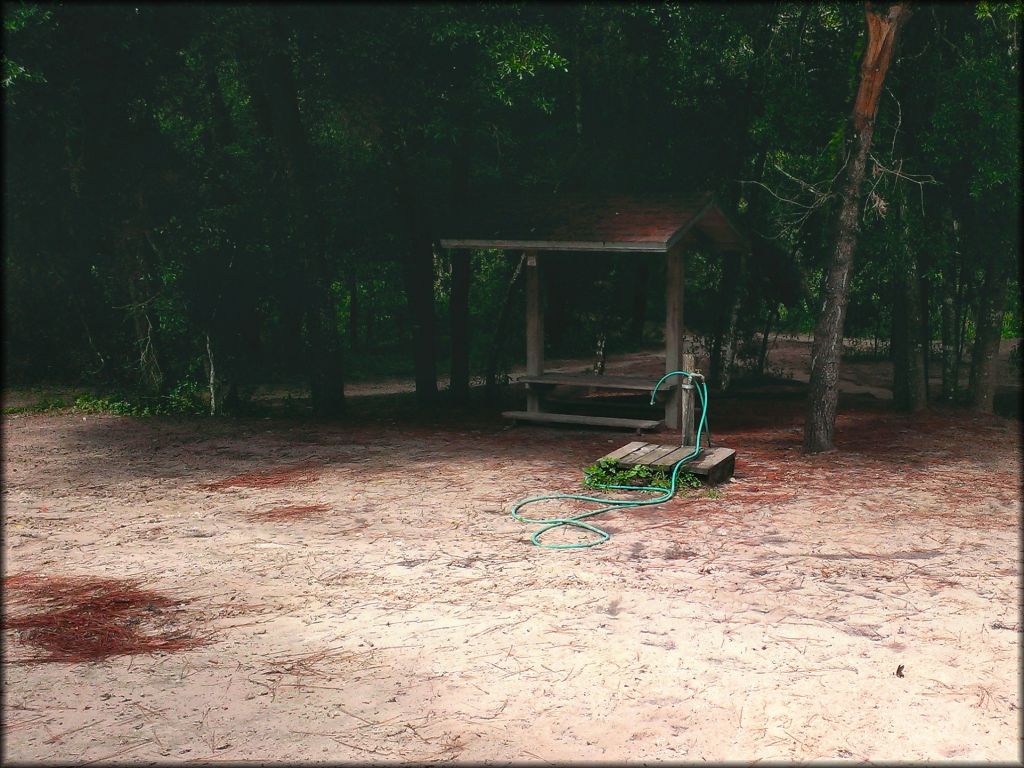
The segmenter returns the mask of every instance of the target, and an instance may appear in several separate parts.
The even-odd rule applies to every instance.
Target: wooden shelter
[[[625,196],[556,198],[533,196],[490,208],[453,226],[452,236],[440,238],[442,247],[454,249],[512,249],[525,251],[527,306],[526,320],[527,374],[519,379],[527,388],[527,411],[504,412],[505,417],[526,421],[556,423],[577,423],[650,430],[665,424],[677,428],[681,424],[682,398],[674,395],[665,400],[664,422],[545,412],[543,394],[553,386],[568,385],[632,391],[650,391],[654,382],[632,377],[557,373],[544,373],[544,319],[539,270],[540,259],[556,258],[559,252],[617,252],[643,258],[658,254],[666,259],[665,372],[679,370],[682,363],[684,263],[684,250],[700,241],[720,252],[734,251],[749,252],[749,243],[721,209],[711,193],[688,199],[642,198]],[[665,383],[678,386],[679,378]]]

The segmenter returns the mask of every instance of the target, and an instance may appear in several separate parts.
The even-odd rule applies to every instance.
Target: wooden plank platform
[[[664,425],[661,420],[635,419],[539,412],[519,411],[504,411],[501,416],[518,421],[541,423],[549,423],[600,426],[613,428],[632,429],[639,431],[657,429]]]
[[[519,377],[517,381],[525,384],[529,387],[549,387],[559,385],[646,392],[650,394],[656,380],[652,381],[649,377],[639,377],[587,374],[555,373],[546,373],[538,375],[530,375]],[[674,386],[665,386],[658,393],[673,391]]]
[[[614,461],[622,468],[644,465],[662,469],[668,469],[681,459],[693,452],[694,446],[665,445],[637,442],[631,442],[601,458],[599,461]],[[704,448],[696,458],[685,464],[683,470],[704,478],[709,485],[716,485],[732,477],[735,467],[736,450],[722,447]]]

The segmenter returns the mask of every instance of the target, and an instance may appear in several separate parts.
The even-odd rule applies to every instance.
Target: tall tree
[[[873,135],[875,119],[886,73],[891,62],[901,26],[911,14],[907,3],[896,3],[883,10],[868,1],[865,8],[868,40],[860,71],[860,81],[850,122],[852,130],[845,176],[840,193],[833,248],[823,293],[824,297],[812,344],[810,386],[804,436],[804,449],[810,453],[832,450],[838,398],[838,383],[845,317],[849,296],[850,280],[859,229],[860,194]]]

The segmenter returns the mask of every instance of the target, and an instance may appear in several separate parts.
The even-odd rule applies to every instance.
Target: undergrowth
[[[584,469],[584,484],[591,487],[614,486],[650,487],[668,490],[671,485],[670,471],[662,468],[655,468],[645,465],[636,465],[621,470],[615,460],[602,460]],[[680,472],[677,478],[677,488],[698,488],[702,485],[698,477],[689,472]]]
[[[139,417],[178,415],[197,415],[207,413],[208,407],[201,395],[201,385],[192,381],[183,381],[165,395],[150,396],[119,393],[100,397],[90,394],[79,394],[70,404],[63,399],[43,397],[33,404],[3,408],[3,415],[50,413],[68,411],[72,413],[117,415]]]

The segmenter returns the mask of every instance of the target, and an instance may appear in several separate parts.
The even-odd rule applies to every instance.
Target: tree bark
[[[327,256],[326,225],[319,211],[314,174],[312,149],[302,120],[290,57],[286,53],[289,44],[279,8],[267,13],[270,30],[270,49],[260,58],[262,79],[269,105],[271,127],[281,156],[285,179],[291,191],[292,216],[297,234],[296,243],[300,258],[306,339],[304,361],[309,383],[314,414],[324,416],[340,416],[345,410],[343,374],[337,324],[337,308],[331,294],[331,272]]]
[[[469,292],[471,272],[470,254],[466,249],[453,250],[451,256],[452,264],[450,308],[451,358],[450,381],[450,389],[452,400],[457,404],[465,404],[469,397]]]
[[[997,376],[998,355],[1007,291],[1004,265],[1007,261],[999,250],[992,248],[986,260],[983,282],[979,296],[975,338],[971,356],[970,386],[972,409],[982,412],[992,412],[998,383]]]
[[[925,408],[927,399],[927,353],[924,343],[924,321],[922,316],[927,306],[923,301],[924,293],[921,287],[922,272],[917,255],[913,252],[910,237],[910,224],[906,217],[906,199],[900,194],[898,208],[899,214],[897,242],[901,257],[895,260],[893,300],[893,334],[892,341],[893,363],[893,393],[895,406],[901,410],[916,412]]]
[[[931,397],[929,386],[930,376],[930,361],[932,349],[931,340],[931,329],[929,308],[931,297],[931,290],[927,275],[928,271],[925,254],[919,254],[916,266],[916,287],[917,294],[919,322],[917,327],[918,343],[920,347],[921,374],[919,383],[922,407],[926,406]]]
[[[811,372],[804,440],[804,451],[817,452],[832,450],[838,398],[839,367],[853,258],[859,232],[860,194],[873,135],[874,121],[887,70],[890,64],[900,28],[909,15],[908,3],[894,3],[882,14],[868,1],[865,14],[868,34],[867,46],[861,66],[861,78],[851,118],[853,135],[851,152],[841,193],[832,254],[823,291],[823,304],[815,329],[811,355]]]
[[[959,386],[959,377],[958,332],[961,309],[963,262],[959,247],[955,247],[952,257],[943,273],[941,316],[942,350],[942,375],[941,400],[949,405],[954,402]],[[954,232],[957,227],[954,220]]]
[[[955,328],[955,289],[954,280],[949,276],[944,276],[941,313],[942,355],[942,371],[941,400],[946,403],[952,403],[955,397],[957,387],[955,363],[956,359],[955,343],[956,339]]]
[[[208,386],[210,397],[210,416],[216,416],[218,412],[217,389],[217,383],[215,361],[209,332],[206,332],[206,342],[208,377]]]
[[[360,309],[359,296],[359,286],[358,281],[354,273],[350,273],[347,278],[347,286],[349,297],[349,316],[348,320],[349,332],[349,346],[352,352],[358,352],[359,346]]]
[[[436,333],[434,299],[434,259],[433,246],[424,221],[417,198],[405,146],[398,145],[395,149],[398,194],[407,233],[407,245],[401,260],[403,280],[410,314],[416,398],[421,407],[435,403],[437,398]]]
[[[926,405],[926,394],[924,376],[924,353],[919,331],[921,324],[918,284],[913,275],[908,276],[905,271],[898,269],[894,282],[892,337],[893,369],[893,395],[895,408],[912,412],[921,411]]]
[[[469,251],[460,249],[451,251],[451,282],[449,302],[449,315],[451,351],[449,390],[454,404],[465,405],[469,399],[470,361],[470,324],[469,297],[472,261]],[[469,154],[463,124],[464,120],[460,118],[455,140],[452,145],[450,205],[454,212],[462,210],[469,201]],[[462,118],[463,112],[459,110],[458,115]]]

